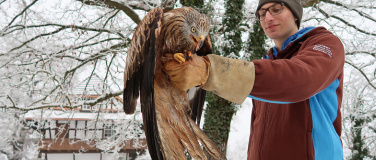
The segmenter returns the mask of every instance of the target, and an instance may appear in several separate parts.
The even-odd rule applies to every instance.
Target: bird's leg
[[[192,55],[193,54],[189,51],[187,52],[186,50],[183,52],[186,58],[186,60],[187,60],[191,59]]]

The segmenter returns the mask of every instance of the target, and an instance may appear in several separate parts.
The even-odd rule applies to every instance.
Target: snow
[[[5,154],[1,153],[0,156],[0,160],[8,160],[8,158]]]
[[[234,116],[232,122],[231,120],[231,125],[228,142],[227,151],[227,156],[228,160],[246,160],[247,158],[247,154],[248,144],[250,132],[251,114],[252,110],[252,101],[249,97],[243,103],[239,109]]]

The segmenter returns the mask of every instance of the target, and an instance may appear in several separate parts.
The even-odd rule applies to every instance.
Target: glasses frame
[[[272,5],[265,9],[261,9],[267,11],[264,13],[266,14],[268,12],[273,16],[281,14],[283,11],[285,5],[282,1],[282,3],[276,3]],[[276,6],[277,5],[281,5],[281,10],[280,12],[275,14],[271,12],[270,11],[269,9]],[[258,21],[263,21],[265,20],[265,16],[262,20],[259,12],[261,10],[260,8],[256,13],[256,17]]]

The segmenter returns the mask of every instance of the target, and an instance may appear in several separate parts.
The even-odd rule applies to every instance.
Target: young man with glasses
[[[253,107],[251,117],[251,133],[249,141],[248,160],[313,160],[343,160],[343,151],[341,141],[341,115],[340,110],[342,99],[343,85],[344,48],[338,37],[334,35],[323,27],[309,27],[299,30],[303,9],[297,0],[260,0],[256,11],[256,15],[266,35],[274,41],[275,45],[263,59],[249,62],[213,55],[201,57],[195,55],[185,62],[180,64],[172,60],[165,63],[165,70],[175,87],[184,91],[197,85],[226,99],[241,104],[247,96],[253,99]],[[199,75],[193,79],[184,75]]]

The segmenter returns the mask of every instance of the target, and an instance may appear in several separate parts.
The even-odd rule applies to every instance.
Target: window
[[[89,105],[83,105],[82,108],[82,110],[86,111],[90,111],[91,110],[91,106]]]
[[[86,105],[82,105],[82,110],[85,111],[97,111],[99,108],[98,104],[94,106]]]
[[[111,126],[106,125],[104,129],[104,138],[108,138],[112,136],[114,133],[113,127]]]
[[[91,111],[92,109],[93,108],[89,105],[82,105],[82,107],[81,107],[83,111]],[[82,97],[80,101],[86,102],[92,100],[93,100],[93,98],[87,97]]]

